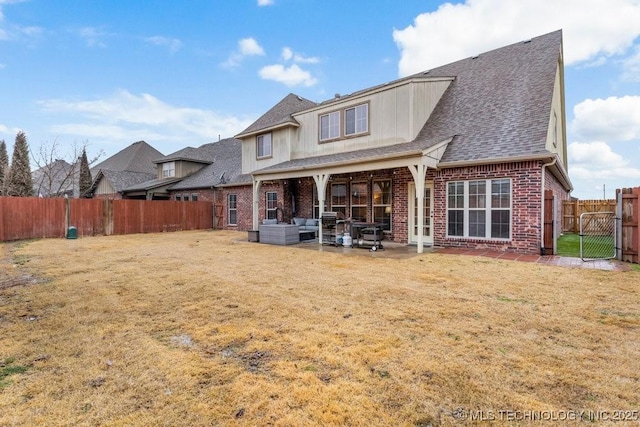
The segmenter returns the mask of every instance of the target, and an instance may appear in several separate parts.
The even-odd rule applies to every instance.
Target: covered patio
[[[425,224],[425,184],[428,170],[435,170],[452,137],[426,149],[411,143],[345,153],[298,159],[285,162],[256,171],[252,174],[253,180],[253,229],[257,230],[261,222],[260,208],[261,190],[264,183],[289,182],[305,178],[311,178],[317,190],[317,217],[321,218],[328,204],[328,196],[327,188],[332,177],[346,177],[352,174],[372,174],[382,171],[408,170],[410,174],[415,191],[416,224]],[[393,193],[394,217],[402,224],[407,224],[408,210],[407,201]],[[416,227],[415,240],[415,253],[424,253],[425,244],[424,227]],[[319,226],[317,243],[321,246],[323,241],[323,229]],[[369,209],[367,213],[368,221],[373,216]],[[427,223],[431,224],[432,218],[427,218]],[[397,235],[393,240],[398,240]],[[408,236],[409,231],[405,230]]]

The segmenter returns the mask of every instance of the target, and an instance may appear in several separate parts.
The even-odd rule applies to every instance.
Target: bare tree
[[[81,144],[74,142],[65,155],[62,154],[60,145],[57,139],[50,142],[46,142],[40,145],[38,151],[31,153],[37,168],[33,173],[33,178],[35,193],[42,197],[71,197],[73,198],[82,197],[80,178],[81,172],[82,154],[86,158],[86,153],[88,144],[87,140]],[[102,150],[90,161],[87,160],[87,167],[98,160],[103,154]]]

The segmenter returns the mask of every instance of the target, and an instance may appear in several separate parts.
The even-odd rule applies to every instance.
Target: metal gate
[[[614,212],[586,212],[580,215],[580,256],[583,261],[606,259],[612,259],[616,257],[616,218]]]

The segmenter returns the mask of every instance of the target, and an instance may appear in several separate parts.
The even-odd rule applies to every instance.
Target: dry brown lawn
[[[373,257],[365,250],[354,256],[243,242],[247,234],[215,231],[46,240],[0,246],[0,360],[0,424],[6,426],[108,425],[112,426],[305,425],[397,426],[462,425],[459,416],[496,417],[493,425],[528,424],[499,415],[508,410],[523,417],[533,411],[558,417],[567,411],[637,411],[640,407],[640,271],[614,272],[562,268],[468,256],[425,254],[402,260]]]

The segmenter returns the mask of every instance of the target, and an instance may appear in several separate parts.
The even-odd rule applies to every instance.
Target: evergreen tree
[[[89,197],[88,192],[91,187],[92,183],[92,178],[86,153],[86,149],[83,149],[82,155],[80,160],[79,183],[79,193],[81,198]]]
[[[5,177],[8,176],[9,164],[8,156],[7,151],[6,144],[4,140],[0,140],[0,196],[4,195],[4,189]]]
[[[33,196],[33,187],[29,156],[29,150],[26,135],[21,130],[16,136],[11,165],[6,183],[6,194],[12,196]]]

